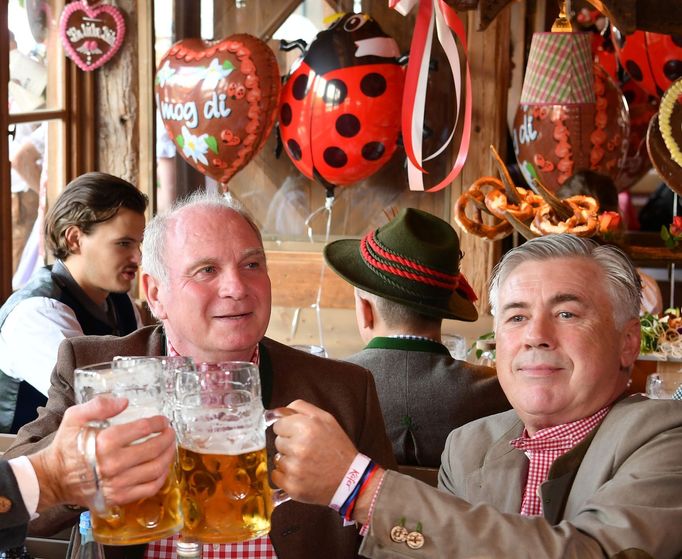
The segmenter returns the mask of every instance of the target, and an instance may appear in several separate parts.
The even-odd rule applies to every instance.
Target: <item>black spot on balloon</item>
[[[362,150],[362,154],[363,158],[369,161],[373,161],[377,160],[382,157],[385,151],[385,147],[383,143],[374,141],[375,142],[369,142],[363,146]]]
[[[291,156],[293,160],[298,161],[302,158],[302,151],[300,145],[293,139],[289,139],[287,142],[287,147]]]
[[[292,92],[295,99],[300,100],[304,99],[306,95],[307,91],[308,83],[308,76],[302,74],[296,78],[292,87]]]
[[[340,168],[346,165],[348,159],[346,153],[340,148],[333,146],[325,149],[323,155],[324,161],[331,167]]]
[[[682,77],[682,60],[668,60],[664,65],[663,70],[664,74],[669,80],[674,81],[681,77]]]
[[[682,48],[682,35],[671,35],[671,39],[674,45],[675,45]]]
[[[366,75],[362,78],[360,86],[362,92],[369,97],[380,97],[386,90],[387,85],[386,80],[381,74],[373,72]]]
[[[348,91],[346,84],[340,79],[332,79],[325,85],[324,96],[324,102],[334,105],[340,105],[345,99],[347,97]]]
[[[638,65],[632,60],[627,60],[625,66],[626,70],[631,77],[636,81],[641,82],[643,78],[642,72]]]
[[[281,108],[280,113],[280,123],[284,125],[284,126],[288,126],[291,122],[292,118],[292,111],[291,107],[288,103],[284,103]]]
[[[361,126],[359,119],[354,114],[343,114],[337,118],[335,125],[337,132],[342,136],[350,138],[358,134],[360,130]]]

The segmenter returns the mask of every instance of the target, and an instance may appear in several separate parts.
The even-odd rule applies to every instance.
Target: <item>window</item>
[[[9,185],[0,192],[1,249],[0,254],[0,302],[4,301],[13,289],[23,284],[35,267],[44,264],[44,255],[40,245],[42,217],[50,204],[72,177],[93,167],[95,144],[87,135],[88,128],[81,121],[92,101],[92,76],[80,72],[65,58],[58,32],[59,17],[64,6],[64,0],[9,0],[6,11],[0,14],[0,82],[9,84],[0,93],[0,102],[9,109],[0,113],[0,126],[9,132],[0,139],[0,171],[3,185]]]

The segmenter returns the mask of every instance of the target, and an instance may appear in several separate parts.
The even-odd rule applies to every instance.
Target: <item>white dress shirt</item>
[[[50,385],[51,373],[56,363],[59,344],[66,338],[83,335],[83,331],[73,310],[68,306],[54,299],[43,297],[31,297],[19,303],[7,317],[0,331],[0,368],[5,374],[18,380],[24,380],[46,396]],[[138,327],[141,327],[142,323],[137,307],[133,306]]]

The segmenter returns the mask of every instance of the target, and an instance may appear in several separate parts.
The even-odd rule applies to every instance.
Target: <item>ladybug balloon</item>
[[[404,79],[403,69],[398,63],[398,47],[395,41],[384,33],[376,22],[367,14],[346,14],[336,20],[327,30],[320,32],[304,54],[292,67],[282,92],[279,119],[281,136],[286,150],[295,165],[303,174],[320,182],[326,187],[329,195],[333,195],[333,187],[352,184],[373,174],[388,161],[396,148],[400,131],[402,94]]]
[[[682,76],[682,35],[668,35],[642,31],[637,31],[630,35],[622,35],[617,28],[612,28],[613,40],[618,58],[625,71],[637,84],[649,94],[659,98],[662,94],[674,81]]]

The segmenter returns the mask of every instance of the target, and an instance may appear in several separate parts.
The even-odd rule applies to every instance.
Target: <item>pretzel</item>
[[[578,211],[584,215],[593,215],[598,213],[599,209],[599,204],[596,199],[590,196],[582,195],[576,195],[566,199],[565,201],[572,205],[576,207]]]
[[[521,198],[520,204],[516,204],[509,202],[507,195],[504,191],[496,190],[492,190],[485,196],[485,204],[489,212],[499,219],[506,219],[505,213],[511,214],[518,220],[524,222],[531,220],[544,203],[542,197],[525,188],[517,187],[516,189]]]
[[[501,181],[492,177],[480,177],[458,199],[455,205],[454,218],[458,225],[467,232],[489,240],[499,240],[510,234],[513,228],[506,220],[493,217],[494,222],[491,226],[484,223],[484,213],[488,213],[485,203],[486,196],[494,191],[504,192]],[[473,208],[473,218],[467,217],[467,208]]]
[[[544,235],[550,234],[569,233],[578,236],[587,237],[592,236],[597,232],[599,223],[596,213],[598,209],[598,205],[595,199],[587,196],[573,196],[563,201],[570,205],[574,212],[572,216],[564,220],[560,219],[553,208],[548,204],[542,207],[537,213],[531,225],[531,230],[536,233]]]

